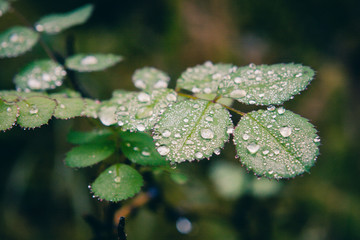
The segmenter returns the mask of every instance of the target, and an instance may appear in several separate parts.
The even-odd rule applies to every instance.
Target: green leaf
[[[83,72],[100,71],[115,65],[123,59],[122,57],[117,55],[111,54],[77,54],[66,59],[65,65],[68,68],[76,71]]]
[[[85,107],[82,113],[81,114],[82,116],[94,118],[98,118],[98,112],[100,108],[101,105],[100,101],[96,100],[88,99],[84,99],[85,105]]]
[[[0,0],[0,17],[4,14],[9,10],[10,6],[9,2],[5,0]]]
[[[67,140],[69,143],[76,144],[82,144],[87,143],[94,142],[107,139],[108,137],[112,135],[112,133],[110,130],[106,129],[99,129],[101,130],[96,130],[89,132],[83,132],[75,131],[71,130],[68,134],[67,136]]]
[[[319,153],[318,145],[320,140],[316,133],[316,129],[304,118],[290,111],[283,108],[279,108],[269,107],[269,110],[265,110],[254,111],[247,114],[240,121],[234,132],[234,141],[240,161],[250,170],[252,170],[258,175],[276,179],[293,177],[309,170],[314,164]]]
[[[180,77],[177,81],[176,88],[180,88],[188,90],[194,93],[202,93],[204,94],[217,93],[218,87],[222,80],[223,81],[224,77],[229,75],[233,71],[237,68],[231,64],[214,64],[210,61],[206,61],[203,65],[198,65],[192,68],[188,68]]]
[[[35,25],[35,29],[39,32],[45,32],[49,34],[55,34],[65,30],[71,27],[82,24],[86,22],[90,16],[93,10],[93,4],[87,4],[70,12],[57,14],[53,14],[42,17]]]
[[[243,103],[248,104],[264,105],[275,104],[280,104],[290,99],[297,94],[304,90],[313,78],[315,72],[309,67],[291,63],[291,64],[258,65],[252,64],[246,67],[240,67],[234,72],[230,74],[230,78],[219,85],[219,94],[225,97],[233,98]]]
[[[140,89],[148,91],[149,90],[156,89],[160,89],[167,88],[170,78],[166,73],[162,71],[152,67],[146,67],[136,70],[132,78],[132,80],[135,86],[136,87]]]
[[[155,166],[168,164],[163,157],[156,151],[154,143],[152,137],[145,133],[139,132],[126,132],[121,132],[119,136],[123,139],[120,145],[122,151],[127,158],[133,162],[138,164]]]
[[[12,90],[3,90],[5,91],[0,91],[0,98],[9,103],[13,103],[18,101],[23,100],[29,97],[35,97],[33,96],[40,97],[48,97],[46,93],[42,92],[20,92]]]
[[[198,99],[196,100],[188,100],[176,103],[170,107],[163,113],[158,123],[154,128],[154,135],[153,137],[156,141],[157,150],[162,156],[166,156],[167,160],[174,162],[178,162],[198,160],[209,157],[214,153],[219,154],[224,144],[229,138],[229,132],[233,129],[233,125],[231,121],[229,112],[219,104],[215,104],[208,101]]]
[[[117,202],[118,201],[124,200],[135,195],[137,193],[138,193],[143,185],[143,180],[141,175],[134,169],[127,165],[123,164],[115,164],[110,167],[100,174],[91,186],[92,191],[95,196],[105,200]]]
[[[8,103],[7,103],[1,99],[0,100],[0,130],[2,131],[7,130],[11,128],[15,125],[16,120],[18,116],[18,112],[19,112],[17,104],[13,103],[12,104]]]
[[[97,142],[92,142],[81,145],[73,148],[68,152],[65,160],[65,164],[70,167],[80,168],[81,167],[87,167],[95,164],[107,158],[112,155],[115,151],[115,145],[113,141],[95,141]]]
[[[50,96],[50,97],[56,100],[57,104],[57,106],[54,113],[54,117],[62,119],[67,119],[81,116],[85,106],[84,100],[81,98],[76,98],[78,97],[73,98],[69,98],[62,94],[54,94]]]
[[[167,109],[169,105],[175,102],[177,98],[176,92],[170,89],[160,89],[158,90],[154,90],[149,94],[145,92],[131,92],[123,93],[121,97],[120,94],[117,98],[117,102],[119,106],[117,113],[117,119],[119,126],[121,126],[123,130],[138,131],[145,131],[151,129],[159,119],[160,115]]]
[[[23,54],[28,51],[38,42],[39,36],[36,32],[28,28],[19,26],[15,26],[7,30],[0,35],[0,58],[9,57],[16,57]]]
[[[29,97],[17,103],[19,108],[19,115],[17,123],[21,126],[25,128],[32,128],[39,127],[44,124],[47,124],[49,120],[52,116],[54,112],[56,106],[56,102],[54,100],[47,97],[37,96]]]
[[[33,62],[24,68],[20,73],[15,76],[14,81],[18,90],[44,90],[53,89],[57,87],[62,85],[64,76],[66,75],[66,72],[61,65],[51,60],[40,60]]]

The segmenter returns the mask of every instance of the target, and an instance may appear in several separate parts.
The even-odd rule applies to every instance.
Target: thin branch
[[[228,106],[224,104],[219,103],[222,105],[222,106],[229,110],[238,114],[242,116],[245,116],[247,114],[238,110]]]
[[[197,99],[199,98],[188,94],[187,94],[179,92],[176,93],[180,96],[186,97],[192,99]]]

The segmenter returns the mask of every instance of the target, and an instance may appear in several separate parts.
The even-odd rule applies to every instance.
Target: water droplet
[[[205,119],[206,121],[211,122],[213,121],[213,118],[211,116],[207,116]]]
[[[146,84],[141,80],[139,79],[140,80],[136,80],[134,83],[135,87],[142,89],[146,88]]]
[[[194,108],[196,109],[199,108],[199,104],[194,104],[193,107]]]
[[[193,145],[195,143],[191,140],[188,140],[184,143],[188,145]]]
[[[18,34],[15,33],[10,35],[10,40],[11,42],[15,42],[19,41],[20,38]]]
[[[192,224],[187,218],[181,217],[176,221],[176,229],[182,234],[189,234],[192,230]]]
[[[134,147],[133,150],[135,151],[139,151],[139,147]]]
[[[194,93],[198,93],[202,90],[200,88],[194,87],[192,89],[193,94]]]
[[[241,83],[242,79],[240,77],[236,77],[234,80],[235,83]]]
[[[37,114],[38,112],[38,108],[36,107],[32,107],[29,112],[29,113],[33,115],[33,114]]]
[[[280,152],[280,150],[276,149],[274,151],[275,156],[276,154],[277,156]]]
[[[150,152],[146,151],[142,151],[141,155],[142,154],[144,156],[150,156]]]
[[[272,106],[268,106],[267,109],[269,111],[274,111],[275,110],[275,106],[271,105]]]
[[[204,90],[204,93],[209,94],[212,92],[211,88],[207,87],[208,88],[204,88],[203,92]]]
[[[281,135],[284,137],[289,137],[291,135],[292,131],[293,130],[289,127],[281,127],[280,130]]]
[[[250,99],[249,104],[255,104],[257,102],[253,100],[251,100]]]
[[[320,137],[318,135],[316,138],[315,137],[313,141],[316,143],[320,142]]]
[[[29,79],[27,83],[28,85],[31,89],[41,89],[42,85],[41,82],[36,79],[30,78],[32,79]]]
[[[138,131],[144,131],[145,130],[145,126],[142,124],[138,124],[136,127]]]
[[[81,64],[84,65],[93,65],[98,63],[98,59],[94,56],[87,56],[85,57],[81,60]]]
[[[203,154],[200,152],[196,152],[195,155],[195,157],[199,159],[203,158]]]
[[[157,148],[158,153],[163,156],[167,155],[170,151],[170,149],[166,146],[161,146]]]
[[[189,123],[189,119],[185,118],[182,120],[187,123],[188,121]]]
[[[140,94],[139,92],[138,99],[140,102],[145,102],[145,103],[150,101],[151,98],[149,97],[151,96],[146,93],[142,92]]]
[[[260,146],[254,143],[252,143],[247,146],[248,151],[252,154],[254,154],[259,150]]]
[[[285,113],[285,109],[283,107],[279,107],[281,108],[277,108],[279,109],[277,110],[279,114],[281,114]]]
[[[154,87],[155,89],[166,88],[168,84],[167,83],[166,81],[161,80],[157,81],[154,85]]]
[[[244,133],[242,137],[243,139],[244,140],[248,140],[250,136],[249,135],[245,133],[245,135]]]
[[[234,132],[234,128],[233,127],[229,127],[227,130],[228,135],[229,134],[233,134]]]
[[[267,155],[269,152],[269,150],[265,150],[261,153],[264,155]]]
[[[241,98],[246,96],[246,91],[238,89],[235,89],[237,90],[233,90],[230,94],[230,97],[233,98]]]
[[[181,138],[181,134],[179,133],[175,133],[174,136],[176,138]]]
[[[114,181],[117,183],[120,183],[121,182],[121,178],[122,177],[119,176],[115,177]]]
[[[166,98],[169,102],[170,101],[175,102],[177,100],[177,96],[174,94],[168,94]]]
[[[8,107],[6,111],[9,112],[13,111],[12,110],[11,107]]]
[[[301,77],[302,75],[302,73],[298,73],[298,75],[297,73],[295,77]]]
[[[153,115],[153,108],[152,108],[148,106],[149,107],[144,107],[139,109],[138,112],[137,112],[135,117],[138,119],[142,119],[150,117]]]
[[[167,138],[171,136],[171,131],[170,131],[166,129],[162,134],[162,136]]]
[[[216,155],[220,155],[221,151],[218,147],[217,149],[214,150],[214,152]]]
[[[254,63],[250,63],[249,66],[249,67],[254,69],[255,67],[256,69],[256,65]]]
[[[203,129],[201,129],[201,137],[205,139],[213,139],[214,137],[214,133],[211,129],[207,128]]]

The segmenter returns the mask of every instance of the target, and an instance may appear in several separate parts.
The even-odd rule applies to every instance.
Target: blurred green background
[[[13,5],[32,22],[49,13],[69,11],[89,2],[95,4],[93,15],[85,25],[74,27],[59,35],[45,37],[53,50],[61,54],[66,54],[66,39],[74,36],[76,52],[93,53],[99,52],[119,54],[125,56],[125,61],[103,72],[79,75],[80,83],[89,94],[101,100],[109,98],[113,89],[133,90],[131,76],[135,69],[145,66],[153,66],[168,72],[174,80],[187,68],[208,60],[239,65],[287,62],[304,63],[317,71],[316,78],[304,93],[284,105],[289,109],[309,119],[318,128],[322,143],[317,164],[312,168],[311,173],[288,180],[275,181],[259,180],[252,172],[248,173],[235,158],[233,144],[227,144],[222,154],[211,159],[178,166],[175,170],[188,176],[187,182],[172,179],[164,173],[146,177],[158,183],[144,187],[157,192],[157,196],[143,206],[132,211],[126,218],[126,230],[129,240],[142,239],[293,239],[307,240],[338,239],[360,239],[360,158],[359,154],[360,90],[360,0],[306,0],[302,1],[274,0],[154,0],[84,1],[80,0],[44,1],[18,1]],[[116,204],[109,204],[92,198],[86,186],[96,178],[96,169],[71,170],[63,165],[64,154],[72,147],[66,141],[66,134],[71,127],[82,126],[85,120],[77,119],[67,121],[51,120],[49,125],[33,130],[24,130],[18,127],[0,134],[0,240],[111,239],[113,213],[118,209],[131,204],[131,200]],[[0,89],[13,89],[12,77],[33,59],[47,58],[39,44],[30,52],[18,58],[0,60]],[[10,12],[0,18],[0,31],[21,22]]]

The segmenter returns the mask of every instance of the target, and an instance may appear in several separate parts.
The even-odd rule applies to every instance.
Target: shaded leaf
[[[113,134],[112,133],[110,130],[106,129],[102,129],[100,130],[96,130],[89,132],[85,132],[75,131],[71,130],[68,134],[67,136],[67,140],[69,143],[76,144],[81,144],[93,142],[106,139]]]
[[[44,90],[53,89],[57,87],[62,85],[64,76],[66,75],[66,72],[61,65],[51,60],[40,60],[33,62],[27,66],[19,73],[15,76],[14,81],[16,85],[17,89],[24,90]]]
[[[95,141],[97,142],[92,142],[80,145],[71,149],[66,155],[65,164],[70,167],[87,167],[95,164],[107,158],[112,155],[115,151],[115,145],[113,141]]]
[[[260,105],[279,104],[290,99],[297,94],[304,90],[313,78],[315,72],[309,67],[291,63],[291,64],[258,65],[252,64],[246,67],[240,67],[235,72],[231,73],[229,78],[219,85],[219,94],[225,97],[233,98],[243,103]]]
[[[156,151],[154,143],[152,137],[145,133],[139,132],[130,132],[121,132],[120,136],[122,139],[120,146],[122,151],[127,158],[133,162],[138,164],[145,165],[150,165],[154,166],[167,164],[164,157],[163,157]]]
[[[115,202],[123,200],[133,196],[140,191],[143,184],[143,180],[141,175],[134,169],[127,165],[123,164],[115,164],[108,168],[100,174],[91,186],[94,195],[102,199]]]
[[[53,14],[42,17],[35,25],[35,29],[39,32],[45,32],[49,34],[55,34],[65,30],[71,27],[82,24],[87,21],[91,14],[93,10],[93,4],[88,4],[69,12],[57,14]]]
[[[135,71],[134,75],[132,76],[132,80],[135,86],[140,89],[144,90],[148,90],[157,89],[167,88],[170,78],[166,73],[162,71],[152,67],[145,67]]]
[[[220,105],[207,101],[198,99],[196,100],[187,100],[176,103],[167,109],[162,115],[158,123],[154,128],[154,135],[153,137],[156,141],[157,150],[161,155],[165,156],[167,160],[174,162],[192,161],[196,159],[201,159],[209,157],[214,153],[220,153],[220,150],[229,137],[228,129],[232,129],[233,125],[231,121],[229,112]]]
[[[283,108],[276,109],[271,106],[270,110],[260,110],[249,113],[241,119],[236,128],[234,134],[234,142],[236,146],[237,153],[240,157],[241,162],[258,175],[265,176],[271,178],[289,178],[308,171],[314,164],[319,151],[318,147],[320,139],[316,134],[316,129],[304,118],[290,111]]]
[[[28,51],[38,42],[39,36],[36,32],[26,27],[16,26],[11,28],[0,34],[0,58],[9,57],[16,57]]]
[[[18,116],[18,108],[17,104],[13,103],[11,104],[7,103],[1,99],[0,100],[0,130],[3,131],[12,128],[12,127],[15,123]]]
[[[54,100],[47,97],[37,96],[29,97],[17,103],[19,108],[19,115],[17,123],[21,126],[25,128],[32,128],[39,127],[44,124],[47,124],[49,120],[52,116],[54,112],[56,106],[56,102]]]
[[[169,105],[175,102],[177,98],[176,92],[170,89],[161,89],[157,90],[153,90],[150,95],[150,93],[142,92],[124,92],[121,96],[120,92],[116,98],[119,105],[118,111],[116,112],[118,124],[122,127],[123,130],[140,131],[145,131],[151,129],[155,124],[158,120],[161,114],[167,109]]]
[[[82,72],[100,71],[110,67],[116,64],[122,60],[123,58],[120,56],[112,54],[101,54],[97,53],[99,54],[78,54],[67,58],[65,64],[67,68],[77,71]]]
[[[208,60],[205,64],[194,66],[196,67],[189,68],[183,73],[177,81],[176,87],[188,90],[194,93],[202,93],[204,94],[217,93],[218,87],[221,81],[223,81],[224,77],[227,76],[236,69],[236,66],[229,64],[224,64],[220,63],[218,64],[214,64]]]

